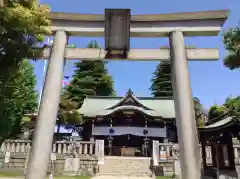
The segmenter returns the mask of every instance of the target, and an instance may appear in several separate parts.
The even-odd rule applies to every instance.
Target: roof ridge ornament
[[[131,89],[132,88],[129,88],[124,97],[114,105],[104,110],[106,110],[113,109],[118,107],[121,106],[125,105],[129,105],[128,103],[128,102],[132,103],[131,102],[138,104],[137,106],[142,108],[146,110],[154,110],[148,107],[144,104],[136,97]],[[136,105],[132,105],[130,104],[131,106],[135,106]]]
[[[129,94],[134,95],[133,90],[132,92],[131,88],[129,88],[126,94],[127,96]]]

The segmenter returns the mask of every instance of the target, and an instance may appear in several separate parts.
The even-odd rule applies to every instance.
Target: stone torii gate
[[[135,15],[131,16],[130,25],[130,37],[169,37],[170,49],[130,49],[125,59],[136,60],[153,60],[158,61],[171,59],[172,63],[172,74],[176,119],[178,134],[182,175],[182,179],[200,179],[200,153],[198,147],[198,141],[196,125],[194,118],[192,94],[188,70],[188,60],[217,60],[219,56],[217,49],[185,49],[184,36],[217,36],[228,15],[228,11],[222,10],[218,11],[192,12],[185,13],[146,15]],[[74,49],[66,47],[68,40],[68,36],[104,37],[104,28],[105,20],[104,15],[62,13],[58,12],[54,12],[49,15],[52,22],[52,30],[55,34],[54,40],[52,48],[45,48],[43,58],[49,59],[49,63],[46,76],[40,108],[37,120],[37,124],[33,142],[33,147],[26,175],[26,179],[44,179],[52,146],[52,142],[59,102],[62,77],[63,77],[64,59],[95,60],[104,60],[107,52],[103,49],[98,49],[78,48]]]

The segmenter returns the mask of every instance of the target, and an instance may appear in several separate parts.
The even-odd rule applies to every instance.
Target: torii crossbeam
[[[107,59],[105,58],[107,53],[106,50],[99,48],[100,49],[88,48],[66,48],[64,58],[67,60],[82,60],[86,61],[99,60],[110,60],[112,59]],[[131,49],[128,53],[126,61],[127,60],[142,61],[158,61],[162,60],[166,61],[170,60],[170,50],[168,49]],[[190,49],[186,49],[187,57],[188,60],[195,61],[205,61],[218,60],[219,58],[219,51],[218,49],[210,48],[204,48],[200,49],[188,48]],[[51,50],[51,48],[45,48],[44,51],[42,59],[49,59]],[[121,59],[113,59],[116,60],[123,60]]]

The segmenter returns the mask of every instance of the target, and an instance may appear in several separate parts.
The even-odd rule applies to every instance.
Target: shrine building
[[[130,89],[129,90],[124,97],[112,97],[114,96],[106,97],[87,97],[84,101],[82,106],[79,110],[86,122],[83,127],[83,140],[89,141],[90,140],[104,140],[104,147],[105,155],[128,156],[151,156],[152,150],[151,151],[152,140],[156,140],[162,143],[172,142],[177,143],[177,138],[175,118],[174,102],[172,98],[136,97]]]
[[[202,166],[204,170],[204,175],[213,178],[239,178],[239,174],[236,169],[237,169],[236,164],[239,164],[239,152],[238,148],[233,146],[233,138],[240,139],[240,129],[239,127],[240,123],[240,119],[231,111],[217,118],[206,123],[206,125],[198,128],[200,142],[201,146],[202,160]]]

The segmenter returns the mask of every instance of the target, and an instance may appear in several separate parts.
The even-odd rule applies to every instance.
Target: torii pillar
[[[200,151],[198,146],[198,142],[196,122],[193,107],[193,100],[188,69],[188,63],[187,59],[183,33],[180,31],[175,31],[170,33],[170,52],[172,68],[172,80],[175,109],[176,120],[178,137],[180,152],[180,161],[182,174],[181,179],[200,179],[201,175],[200,160]]]
[[[51,151],[52,147],[52,141],[54,133],[59,105],[63,74],[64,66],[64,59],[65,47],[67,43],[67,37],[66,32],[62,31],[57,31],[54,38],[52,49],[50,56],[46,77],[43,90],[43,94],[38,115],[36,128],[34,134],[34,139],[32,144],[32,148],[30,158],[27,169],[26,179],[44,179],[47,170],[49,159],[49,155]]]

